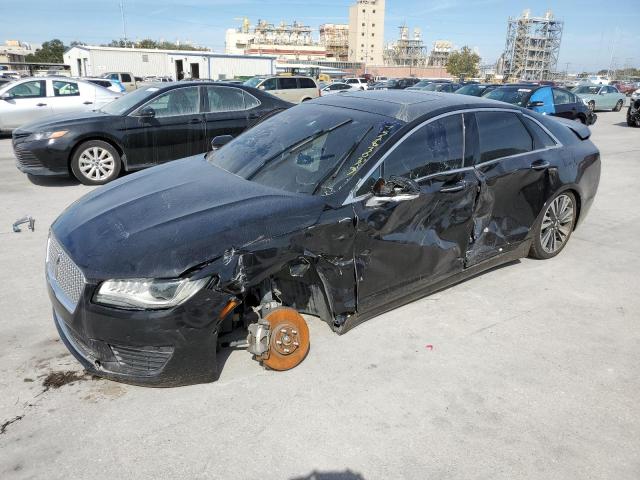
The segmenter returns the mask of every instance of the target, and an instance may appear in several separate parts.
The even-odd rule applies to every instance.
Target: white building
[[[70,66],[72,76],[101,76],[108,72],[129,72],[138,77],[153,76],[168,76],[176,80],[184,78],[199,78],[216,80],[259,75],[275,74],[275,57],[267,56],[256,56],[234,55],[201,51],[162,50],[92,46],[74,46],[63,54],[65,64]]]
[[[354,62],[363,62],[369,65],[383,65],[384,37],[385,0],[357,0],[356,4],[351,6],[349,10],[349,61]]]

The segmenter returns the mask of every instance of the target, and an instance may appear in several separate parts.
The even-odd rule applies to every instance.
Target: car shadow
[[[304,476],[292,477],[288,480],[365,480],[365,477],[358,473],[348,469],[344,471],[329,471],[325,472],[315,471],[315,470]]]
[[[29,180],[32,184],[39,186],[48,187],[59,187],[74,186],[81,185],[79,181],[73,177],[58,177],[36,176],[30,174],[26,174]]]
[[[243,329],[239,328],[228,333],[224,334],[224,339],[216,355],[217,365],[217,381],[227,361],[233,352],[242,350],[246,351],[246,344],[247,332]]]
[[[623,122],[618,122],[613,124],[613,126],[624,127],[628,128],[632,128],[634,127],[630,127],[625,121]]]

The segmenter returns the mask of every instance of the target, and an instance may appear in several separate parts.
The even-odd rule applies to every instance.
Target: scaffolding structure
[[[532,17],[529,10],[525,10],[519,18],[510,17],[508,21],[508,27],[503,64],[504,79],[513,81],[522,80],[549,80],[554,76],[558,60],[564,21],[556,20],[550,9],[546,12],[544,17]]]
[[[283,21],[277,26],[264,20],[259,20],[254,29],[253,43],[260,44],[285,45],[304,45],[308,46],[317,45],[319,44],[313,40],[311,27],[299,23],[295,21],[291,24],[287,24]]]
[[[427,64],[427,49],[422,40],[421,30],[418,28],[414,28],[413,33],[413,38],[409,38],[409,29],[406,25],[399,26],[400,34],[400,38],[394,43],[390,45],[384,50],[383,55],[385,65],[389,66],[418,67],[425,67]]]
[[[348,61],[349,41],[349,25],[345,24],[323,24],[319,26],[320,40],[320,44],[326,48],[328,56],[333,58],[337,61]]]
[[[428,66],[433,67],[446,67],[450,54],[454,51],[452,42],[445,40],[438,40],[433,43],[433,46],[431,52],[428,59]]]

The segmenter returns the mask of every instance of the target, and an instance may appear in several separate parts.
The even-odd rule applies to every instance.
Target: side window
[[[80,94],[78,84],[74,82],[54,80],[52,83],[53,87],[54,96],[58,97],[61,96],[79,96]]]
[[[245,110],[245,105],[243,92],[241,89],[225,87],[214,87],[208,86],[206,88],[208,103],[208,108],[207,112],[217,112],[240,111]]]
[[[296,78],[284,77],[280,77],[282,78],[278,78],[279,89],[296,89],[298,88],[297,84],[297,80]]]
[[[44,97],[46,96],[45,81],[30,81],[19,84],[10,89],[7,93],[10,93],[13,97],[18,98],[33,98]]]
[[[315,83],[312,79],[308,78],[300,78],[299,80],[300,84],[300,88],[309,88],[313,89],[317,88]]]
[[[534,149],[540,149],[548,147],[552,147],[556,145],[556,143],[535,121],[530,118],[526,116],[522,116],[523,121],[532,135],[534,139]]]
[[[608,88],[607,86],[608,92],[609,93],[619,93],[619,92],[616,88],[616,87],[609,86]]]
[[[476,116],[478,127],[480,154],[480,163],[485,162],[503,157],[527,152],[532,150],[533,146],[532,138],[524,126],[513,113],[499,112],[477,112]]]
[[[146,106],[154,109],[157,118],[176,116],[182,115],[195,114],[199,112],[199,98],[198,87],[189,87],[185,88],[180,88],[172,90],[158,97],[150,102]]]
[[[256,98],[250,94],[245,91],[243,91],[244,103],[246,111],[247,110],[254,108],[260,105],[262,103]]]
[[[553,88],[553,92],[554,104],[558,105],[569,104],[574,103],[572,98],[572,94],[565,90]]]
[[[108,78],[112,80],[119,80],[119,77],[117,73],[113,73],[109,75]]]
[[[269,78],[264,81],[261,85],[261,87],[264,87],[264,90],[275,90],[277,89],[277,85],[276,78]]]
[[[124,74],[121,74],[121,81],[127,83],[133,82],[132,81],[132,79],[130,75],[126,73],[122,73]]]
[[[463,138],[462,115],[455,114],[428,123],[402,141],[384,161],[384,175],[386,179],[393,175],[417,179],[430,175],[463,167]]]
[[[357,79],[349,79],[345,82],[348,84],[356,84],[358,83]]]

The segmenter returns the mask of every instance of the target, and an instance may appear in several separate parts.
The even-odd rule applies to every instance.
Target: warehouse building
[[[186,78],[198,78],[218,80],[274,74],[276,57],[268,56],[251,56],[216,53],[208,51],[192,51],[145,49],[93,46],[73,46],[64,53],[64,63],[70,67],[72,76],[100,76],[109,72],[129,72],[138,77],[152,76],[172,78],[177,81]]]

